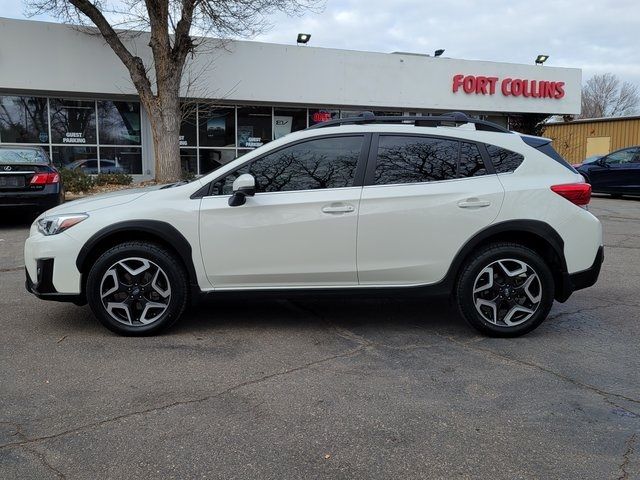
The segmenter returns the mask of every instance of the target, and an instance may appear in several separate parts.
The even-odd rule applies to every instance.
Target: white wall
[[[204,41],[204,53],[198,56],[190,68],[198,78],[195,88],[187,92],[189,96],[205,98],[223,98],[229,102],[254,102],[377,107],[394,107],[406,109],[435,109],[492,112],[532,112],[574,114],[580,111],[581,70],[574,69],[393,54],[364,52],[240,41],[227,42],[225,49],[216,49],[216,39]],[[67,26],[57,24],[0,18],[0,90],[15,89],[32,91],[61,92],[113,95],[136,95],[124,66],[99,36],[87,35]],[[452,77],[457,74],[468,74],[565,82],[565,95],[563,99],[506,97],[497,92],[493,95],[452,93]],[[147,34],[143,34],[131,41],[130,47],[150,65]]]

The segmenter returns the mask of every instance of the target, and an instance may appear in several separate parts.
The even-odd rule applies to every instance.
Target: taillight
[[[570,183],[572,184],[551,185],[551,190],[560,195],[574,204],[582,207],[589,204],[591,197],[591,185],[587,183]]]
[[[42,185],[59,183],[59,173],[37,173],[33,175],[29,185]]]

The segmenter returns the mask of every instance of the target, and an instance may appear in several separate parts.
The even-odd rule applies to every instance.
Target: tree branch
[[[123,63],[130,73],[132,80],[142,99],[147,100],[150,106],[153,98],[153,92],[142,59],[136,56],[132,55],[122,42],[117,33],[110,24],[99,9],[94,4],[87,0],[69,0],[71,4],[90,19],[98,29],[108,44]]]

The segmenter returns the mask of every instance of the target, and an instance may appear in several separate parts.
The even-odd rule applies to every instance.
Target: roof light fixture
[[[305,33],[299,33],[297,36],[297,43],[300,44],[307,44],[309,41],[311,37],[311,34]]]
[[[549,58],[549,55],[540,54],[536,57],[535,62],[535,64],[538,65],[543,65],[545,61]]]

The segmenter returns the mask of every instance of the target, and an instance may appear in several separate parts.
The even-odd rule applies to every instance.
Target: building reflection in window
[[[0,141],[6,143],[49,143],[47,99],[38,97],[12,96],[0,96]]]

